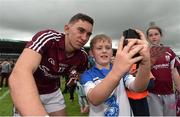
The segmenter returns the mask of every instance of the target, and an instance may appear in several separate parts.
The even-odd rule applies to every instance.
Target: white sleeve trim
[[[131,89],[130,87],[132,83],[133,81],[134,83],[135,77],[134,76],[129,74],[130,75],[126,75],[126,77],[124,79],[124,83],[126,88]]]
[[[96,85],[93,83],[95,82],[89,81],[85,83],[84,86],[85,95],[87,96],[87,94],[88,94],[90,89],[94,88]]]

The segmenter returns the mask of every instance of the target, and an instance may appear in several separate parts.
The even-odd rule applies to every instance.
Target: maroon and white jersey
[[[73,56],[68,58],[66,57],[65,48],[65,35],[62,33],[57,32],[53,30],[44,30],[46,31],[41,31],[36,34],[32,39],[32,40],[27,43],[26,48],[32,49],[33,50],[40,54],[41,54],[42,58],[41,62],[37,69],[33,75],[35,79],[39,93],[42,94],[52,93],[58,89],[60,85],[60,75],[67,74],[71,74],[69,73],[73,70],[75,70],[78,72],[82,72],[87,68],[88,62],[87,55],[85,51],[83,50],[76,50]]]
[[[161,94],[163,95],[168,94],[172,94],[173,92],[173,82],[172,78],[171,69],[175,67],[175,63],[177,64],[178,61],[176,56],[174,52],[168,47],[166,47],[166,51],[163,53],[162,54],[156,61],[154,65],[152,66],[151,71],[155,78],[155,84],[154,88],[149,91],[156,94]]]

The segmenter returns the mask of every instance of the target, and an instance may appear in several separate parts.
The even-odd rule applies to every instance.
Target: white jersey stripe
[[[172,70],[175,66],[175,57],[170,63],[170,67]]]
[[[177,59],[178,63],[180,63],[180,59],[176,56],[176,61]]]
[[[46,39],[37,49],[36,51],[39,52],[39,51],[49,40],[56,39],[53,37]]]
[[[33,48],[33,50],[36,50],[42,45],[43,41],[51,37],[52,35],[53,37],[53,34],[49,34],[40,39],[37,40],[39,40],[35,45]]]
[[[38,52],[41,48],[42,47],[46,44],[43,42],[48,42],[46,41],[43,41],[46,40],[47,38],[48,40],[49,42],[49,40],[53,39],[55,39],[60,38],[62,34],[58,33],[60,34],[57,33],[54,33],[51,31],[44,33],[38,37],[36,41],[28,48],[30,48]],[[49,37],[51,37],[52,36],[56,36],[52,38]],[[50,39],[48,39],[48,38],[50,38]]]
[[[59,35],[60,34],[56,35],[53,35],[53,37],[50,37],[50,36],[42,40],[46,40],[43,42],[39,44],[41,45],[37,48],[37,52],[39,52],[39,51],[49,40],[53,40],[53,39],[57,41],[58,41],[60,40],[57,40],[61,38],[61,34]]]
[[[43,41],[51,37],[52,36],[56,37],[60,37],[61,34],[54,33],[50,32],[47,33],[49,34],[45,36],[42,38],[37,40],[41,40],[38,42],[37,43],[33,49],[34,50],[38,50],[39,47],[43,47],[41,46],[43,42]],[[51,39],[53,39],[52,37]],[[56,39],[55,37],[54,39]],[[47,41],[46,40],[46,42],[47,42]],[[45,44],[44,43],[44,45],[45,45]]]
[[[49,33],[44,33],[38,37],[29,48],[32,48],[43,36]]]
[[[85,58],[86,61],[88,59],[88,55],[86,51],[85,51],[83,47],[81,50],[82,51]]]

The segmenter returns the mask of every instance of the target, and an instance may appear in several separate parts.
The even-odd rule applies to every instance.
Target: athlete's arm
[[[40,100],[36,85],[33,75],[33,74],[37,68],[40,63],[41,59],[41,55],[38,53],[30,49],[26,48],[20,56],[10,76],[9,81],[10,93],[12,97],[13,102],[15,106],[21,115],[27,116],[31,115],[31,116],[35,115],[38,116],[42,116],[47,115],[47,113],[44,108]]]

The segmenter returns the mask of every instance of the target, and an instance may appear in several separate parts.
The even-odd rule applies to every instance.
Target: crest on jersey
[[[170,62],[168,61],[170,61],[170,56],[168,55],[165,56],[166,61]]]
[[[48,58],[48,62],[49,62],[53,65],[55,65],[55,61],[51,58]]]

